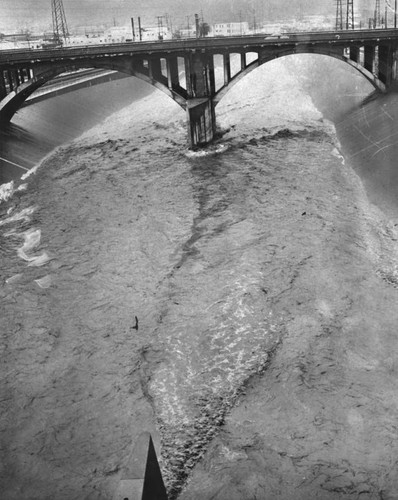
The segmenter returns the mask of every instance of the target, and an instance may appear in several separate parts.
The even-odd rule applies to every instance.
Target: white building
[[[197,28],[194,27],[190,28],[180,29],[179,31],[181,38],[196,38],[196,29]]]
[[[99,44],[103,44],[122,43],[134,41],[131,27],[112,27],[107,29],[102,33],[91,34],[81,35],[73,35],[69,37],[64,44],[66,46],[82,46]]]
[[[142,41],[168,40],[172,39],[172,35],[166,27],[161,26],[159,27],[141,27],[141,37]],[[138,27],[137,29],[136,36],[136,40],[139,40],[138,33]]]
[[[38,49],[42,48],[42,44],[43,42],[42,40],[22,41],[14,41],[0,40],[0,50],[4,50],[23,49],[27,50],[34,49]]]
[[[249,30],[248,22],[243,22],[218,23],[213,25],[212,32],[213,36],[236,36],[248,34]]]
[[[138,30],[138,25],[135,30],[135,38],[133,35],[131,26],[127,27],[112,27],[105,30],[102,34],[70,36],[64,45],[69,46],[78,46],[98,44],[105,44],[122,43],[136,41],[136,42],[140,41]],[[166,40],[172,38],[171,34],[166,27],[141,27],[141,37],[142,41],[149,41]]]
[[[105,30],[103,36],[105,41],[99,43],[121,43],[129,41],[134,41],[133,39],[132,26],[125,26],[121,27],[117,26],[118,27],[112,27]]]

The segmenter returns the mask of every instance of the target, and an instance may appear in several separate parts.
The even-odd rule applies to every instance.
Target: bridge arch
[[[159,81],[142,72],[137,71],[126,65],[124,61],[113,61],[107,62],[89,61],[82,63],[78,63],[71,65],[65,65],[48,68],[44,68],[42,72],[38,72],[34,77],[21,84],[14,90],[9,93],[0,103],[0,108],[1,122],[9,122],[17,111],[32,94],[42,86],[61,74],[82,69],[87,69],[92,68],[117,71],[140,79],[152,86],[160,90],[175,101],[185,110],[187,106],[185,97],[179,93],[169,88],[166,84]]]
[[[0,109],[2,120],[9,121],[15,113],[32,94],[39,88],[59,75],[66,72],[86,68],[93,68],[118,71],[138,78],[161,91],[171,98],[185,110],[187,106],[186,96],[182,95],[167,86],[166,82],[162,82],[142,72],[135,70],[130,66],[126,64],[124,60],[115,60],[107,62],[97,61],[93,61],[77,64],[60,66],[45,70],[19,86],[0,102]],[[286,56],[300,54],[307,54],[324,55],[344,62],[356,70],[379,91],[385,92],[386,88],[384,84],[374,75],[360,64],[340,54],[318,49],[316,51],[312,50],[298,52],[294,50],[287,50],[281,51],[276,54],[260,57],[250,63],[243,69],[235,73],[220,89],[216,91],[213,100],[215,107],[230,89],[252,71],[260,66],[272,61]],[[213,56],[222,54],[218,53]]]
[[[101,63],[103,62],[93,62],[91,66],[98,69],[104,69],[113,70],[130,75],[130,76],[134,76],[142,80],[163,92],[175,101],[185,110],[187,106],[186,101],[186,95],[185,97],[171,88],[167,85],[166,80],[162,82],[150,75],[140,71],[135,70],[132,65],[128,65],[124,60],[115,60],[117,61]]]
[[[69,67],[58,67],[54,68],[48,69],[38,75],[19,85],[16,89],[11,91],[0,103],[1,122],[9,122],[13,116],[28,98],[40,87],[57,76],[67,71],[71,71]]]
[[[239,81],[256,68],[280,57],[298,54],[317,54],[337,59],[351,66],[380,91],[385,91],[397,81],[398,53],[398,32],[394,30],[348,30],[339,32],[321,32],[293,33],[281,36],[262,36],[213,38],[162,42],[120,44],[75,48],[54,49],[20,54],[10,52],[3,56],[0,65],[0,122],[7,122],[28,96],[35,90],[58,74],[72,69],[91,68],[114,70],[136,77],[165,93],[186,111],[191,145],[198,146],[210,142],[216,134],[216,122],[215,107],[226,93]],[[215,58],[222,55],[222,76],[220,85],[216,84],[217,71],[215,67]],[[233,66],[237,55],[237,72]],[[257,54],[254,61],[249,54]]]
[[[310,50],[297,52],[295,49],[282,51],[277,54],[260,57],[254,61],[247,65],[244,69],[233,76],[228,83],[221,87],[216,93],[213,100],[216,106],[232,87],[240,81],[248,74],[257,68],[276,59],[292,55],[308,54],[311,55],[322,55],[334,58],[347,64],[358,72],[377,90],[381,92],[385,92],[386,88],[385,84],[371,72],[367,70],[364,66],[339,53],[335,53],[325,50]]]

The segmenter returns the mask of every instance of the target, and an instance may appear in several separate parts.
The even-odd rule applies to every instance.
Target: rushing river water
[[[137,79],[127,78],[92,86],[69,93],[21,108],[14,117],[9,127],[0,131],[0,183],[5,183],[23,174],[25,170],[33,167],[57,146],[74,139],[109,115],[152,92],[149,86]]]
[[[2,374],[2,490],[4,499],[110,499],[136,436],[148,428],[162,448],[162,468],[170,493],[174,497],[253,375],[263,372],[271,356],[283,340],[289,311],[280,305],[280,298],[293,284],[300,269],[312,266],[317,245],[309,243],[322,230],[333,232],[342,216],[339,208],[350,193],[353,211],[366,206],[366,198],[355,175],[344,162],[333,125],[316,109],[303,80],[283,61],[275,61],[252,73],[230,91],[217,108],[217,120],[224,134],[218,143],[199,153],[187,151],[185,113],[162,93],[154,93],[131,104],[84,133],[64,123],[60,137],[49,117],[41,130],[27,131],[21,122],[11,128],[11,137],[3,142],[2,157],[29,167],[44,153],[65,140],[77,137],[71,144],[62,146],[33,174],[13,187],[19,187],[0,208]],[[374,102],[339,120],[338,131],[348,162],[357,162],[375,202],[385,196],[379,194],[387,168],[391,174],[387,187],[392,218],[397,186],[392,155],[388,167],[375,161],[393,153],[393,135],[380,128]],[[57,100],[51,116],[69,109],[72,94]],[[86,108],[77,115],[84,129],[103,103],[87,117]],[[386,111],[383,124],[396,119],[397,106]],[[35,154],[28,144],[38,140],[44,149]],[[364,86],[357,101],[371,90]],[[371,118],[381,136],[375,138]],[[375,165],[381,174],[375,182]],[[27,107],[20,114],[35,112]],[[128,86],[126,79],[115,83]]]

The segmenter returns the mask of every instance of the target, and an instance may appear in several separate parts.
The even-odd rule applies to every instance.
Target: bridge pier
[[[394,49],[393,54],[392,73],[392,81],[394,81],[395,82],[398,78],[398,49]]]
[[[195,98],[187,101],[188,133],[189,131],[190,144],[193,148],[207,144],[214,138],[216,130],[216,126],[215,109],[213,101],[211,98]]]
[[[229,53],[224,53],[223,56],[223,64],[224,72],[223,70],[224,76],[224,85],[228,85],[228,84],[231,79],[231,70],[230,57]]]
[[[163,77],[161,69],[161,63],[160,58],[153,58],[148,60],[148,67],[149,77],[151,80],[160,81]]]
[[[364,66],[366,70],[373,74],[374,72],[375,49],[376,48],[372,45],[365,45],[364,50]]]
[[[187,109],[188,129],[191,147],[201,146],[212,141],[215,135],[216,129],[215,107],[213,99],[215,92],[215,86],[214,63],[212,56],[197,52],[192,52],[185,59],[185,65],[188,97],[187,102]]]
[[[15,91],[19,85],[19,82],[17,70],[11,70],[10,73],[9,71],[12,88],[12,90],[14,90]]]
[[[177,57],[168,57],[167,60],[167,72],[168,88],[171,89],[177,89],[179,86],[179,77],[178,64]]]
[[[378,76],[381,82],[382,82],[387,86],[391,85],[392,77],[393,55],[392,48],[389,46],[380,44],[378,52]]]
[[[0,101],[4,98],[6,97],[7,93],[6,82],[4,76],[4,72],[2,71],[0,71]]]
[[[355,46],[351,46],[353,47],[350,47],[350,59],[353,61],[358,63],[359,61],[359,54],[360,56],[359,48]]]

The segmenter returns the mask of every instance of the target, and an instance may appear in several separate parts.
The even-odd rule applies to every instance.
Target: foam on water
[[[48,156],[41,161],[41,162],[30,169],[24,174],[21,176],[21,180],[25,180],[37,172],[37,170],[41,164],[45,161],[45,159],[53,154],[53,152],[51,152]]]
[[[28,266],[41,266],[47,263],[50,259],[47,253],[44,251],[38,255],[28,255],[27,252],[29,252],[40,244],[41,233],[41,229],[30,229],[19,235],[24,237],[24,243],[22,247],[18,248],[17,253],[20,258],[28,262]]]
[[[0,185],[0,203],[6,201],[11,197],[14,192],[14,181],[11,181],[11,182]]]
[[[27,222],[31,220],[30,216],[31,216],[36,209],[35,205],[30,207],[24,208],[18,212],[13,214],[12,216],[6,217],[1,220],[0,221],[0,226],[17,222],[22,220]]]
[[[45,275],[44,277],[37,279],[34,280],[40,288],[45,289],[49,288],[51,286],[52,282],[51,276],[49,275]]]
[[[336,148],[334,148],[332,152],[333,156],[334,156],[339,159],[340,159],[343,165],[345,164],[345,159],[340,150]]]
[[[201,158],[221,154],[227,151],[229,148],[228,144],[222,143],[221,144],[217,144],[198,150],[186,150],[184,155],[188,158]]]
[[[21,248],[21,252],[25,252],[34,248],[39,245],[41,237],[41,230],[39,229],[30,229],[21,234],[23,236],[25,241],[22,247]]]

